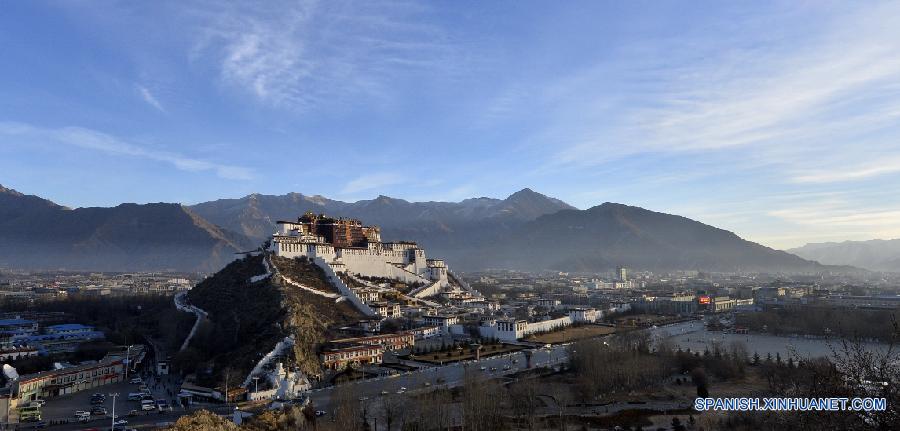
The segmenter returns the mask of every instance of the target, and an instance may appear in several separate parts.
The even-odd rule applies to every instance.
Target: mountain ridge
[[[876,271],[900,272],[900,239],[875,239],[871,240],[855,241],[851,240],[836,242],[809,243],[802,246],[786,250],[796,255],[810,259],[814,259],[823,263],[839,265],[850,265]]]
[[[215,271],[233,259],[234,253],[258,246],[271,235],[278,220],[293,220],[305,211],[360,219],[365,224],[381,226],[384,241],[415,240],[432,256],[446,259],[454,268],[465,270],[496,268],[601,272],[619,265],[651,270],[694,269],[712,271],[781,272],[813,272],[842,269],[823,265],[743,239],[732,232],[681,216],[610,202],[582,210],[527,188],[502,199],[479,197],[456,202],[413,202],[381,195],[373,199],[345,202],[318,195],[291,193],[283,195],[250,194],[241,198],[216,200],[189,206],[169,203],[135,204],[129,203],[107,208],[66,208],[44,199],[3,188],[0,198],[0,240],[0,265],[113,271],[169,269],[195,271]]]
[[[205,271],[216,270],[233,258],[235,253],[253,245],[246,238],[210,223],[180,204],[168,203],[155,203],[143,204],[125,203],[112,207],[89,207],[70,209],[41,198],[4,189],[0,201],[0,264],[24,268],[119,271],[148,270]]]

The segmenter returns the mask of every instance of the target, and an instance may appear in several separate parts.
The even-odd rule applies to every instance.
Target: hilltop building
[[[387,278],[421,286],[409,295],[419,298],[437,295],[443,292],[469,290],[473,295],[481,296],[454,277],[443,260],[426,258],[425,251],[414,242],[382,242],[380,228],[376,226],[365,226],[357,219],[337,218],[308,212],[294,221],[278,221],[276,231],[273,236],[270,250],[277,256],[291,258],[305,256],[328,272]]]

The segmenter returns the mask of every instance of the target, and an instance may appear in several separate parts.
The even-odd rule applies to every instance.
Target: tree
[[[697,390],[697,396],[703,398],[709,397],[708,386],[708,380],[705,371],[701,368],[698,367],[693,370],[691,374],[692,380],[696,386]]]

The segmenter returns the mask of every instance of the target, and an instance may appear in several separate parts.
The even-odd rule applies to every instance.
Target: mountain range
[[[270,236],[277,220],[290,220],[307,211],[360,219],[365,223],[380,225],[384,240],[411,240],[419,242],[431,257],[444,257],[453,268],[464,270],[499,268],[530,270],[604,271],[619,265],[652,270],[694,269],[711,271],[814,272],[832,269],[803,258],[747,241],[730,232],[686,218],[609,202],[584,210],[526,188],[502,199],[480,197],[456,202],[412,202],[385,196],[348,203],[320,196],[291,193],[284,195],[253,194],[237,199],[222,199],[189,206],[169,203],[125,204],[110,208],[66,208],[44,199],[0,187],[0,266],[118,271],[151,270],[212,271],[230,261],[236,252],[257,246]]]
[[[135,204],[123,204],[110,208],[84,208],[70,209],[33,195],[26,195],[0,186],[0,266],[43,269],[93,270],[101,271],[217,270],[233,258],[236,251],[249,247],[252,243],[242,235],[227,231],[201,218],[182,205],[169,203]]]
[[[900,239],[885,240],[875,239],[877,240],[816,243],[810,243],[800,247],[787,250],[792,253],[805,258],[815,260],[824,264],[837,265],[850,265],[875,271],[900,272]]]

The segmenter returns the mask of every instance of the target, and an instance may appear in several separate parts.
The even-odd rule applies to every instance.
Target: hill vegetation
[[[233,372],[239,376],[246,376],[258,360],[288,335],[293,335],[295,340],[293,355],[285,365],[294,365],[308,375],[319,375],[321,371],[317,354],[319,346],[328,339],[334,337],[334,328],[355,322],[363,316],[346,301],[339,302],[287,284],[277,275],[251,284],[251,277],[264,273],[263,256],[251,256],[233,262],[217,273],[198,284],[188,295],[190,302],[208,312],[209,321],[202,324],[189,348],[180,355],[179,363],[187,367],[194,363],[208,363],[210,370],[207,383],[218,383],[227,374]],[[289,269],[292,276],[319,289],[328,289],[330,285],[323,272],[310,262],[293,261],[278,263]]]

